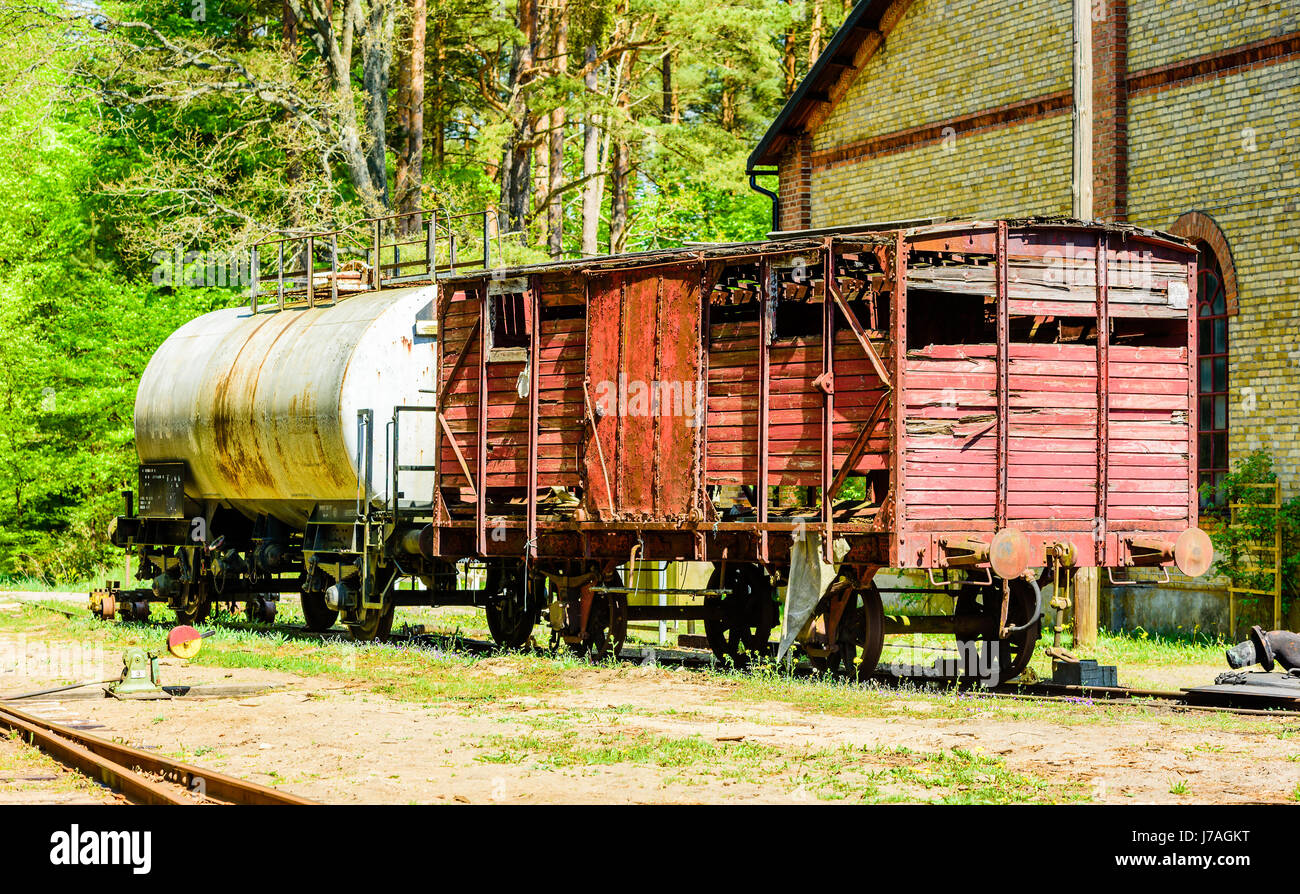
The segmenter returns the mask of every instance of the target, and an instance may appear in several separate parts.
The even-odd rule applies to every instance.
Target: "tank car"
[[[360,574],[368,550],[352,541],[353,520],[395,500],[392,477],[374,472],[390,465],[389,421],[405,411],[405,458],[427,470],[404,474],[403,487],[431,489],[431,418],[418,410],[431,406],[436,374],[436,348],[431,319],[436,288],[430,285],[356,293],[336,302],[222,310],[193,319],[170,336],[150,359],[139,385],[134,415],[136,444],[140,459],[138,502],[112,525],[111,540],[134,553],[137,576],[150,586],[111,598],[143,614],[149,601],[167,601],[183,623],[203,620],[214,602],[244,602],[249,619],[272,620],[276,595],[281,589],[302,593],[303,610],[313,627],[330,627],[342,606],[330,607],[326,593],[338,581]],[[342,611],[346,625],[363,639],[378,635],[391,614],[357,605]],[[395,567],[386,559],[365,570],[388,586]]]

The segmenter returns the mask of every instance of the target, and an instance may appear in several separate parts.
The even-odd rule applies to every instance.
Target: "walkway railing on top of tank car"
[[[336,302],[342,294],[376,290],[395,285],[433,281],[440,272],[455,272],[459,268],[487,268],[492,265],[491,238],[495,216],[492,209],[450,215],[440,221],[433,208],[363,219],[343,229],[265,240],[253,245],[251,259],[251,310],[258,312],[261,298],[274,295],[274,309],[283,310],[287,304],[304,300],[308,307],[324,301]],[[481,218],[481,252],[467,259],[460,256],[461,234],[456,222]],[[273,283],[275,288],[262,288]]]
[[[367,256],[370,249],[355,235],[354,226],[339,230],[311,233],[260,242],[253,245],[250,265],[252,273],[251,310],[256,313],[259,309],[259,299],[266,295],[274,295],[274,309],[283,310],[288,302],[305,299],[309,307],[323,300],[322,290],[326,291],[330,302],[336,302],[341,293],[352,293],[369,290]],[[271,264],[270,276],[265,276],[262,266],[264,261]],[[274,288],[263,292],[263,283],[274,282]],[[323,264],[317,256],[323,250],[328,262]],[[340,252],[352,258],[340,264]]]

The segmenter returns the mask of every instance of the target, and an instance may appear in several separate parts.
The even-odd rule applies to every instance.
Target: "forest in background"
[[[189,285],[189,275],[157,282],[157,257],[221,257],[278,234],[338,228],[363,218],[425,207],[449,214],[492,209],[512,262],[761,237],[770,224],[770,203],[747,186],[744,160],[846,14],[852,0],[587,0],[164,0],[40,3],[0,2],[0,577],[36,577],[51,583],[85,580],[111,559],[105,528],[134,482],[132,417],[136,383],[153,350],[171,331],[198,314],[247,300],[236,290]]]

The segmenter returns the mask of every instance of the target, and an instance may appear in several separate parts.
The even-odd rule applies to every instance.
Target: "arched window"
[[[1216,491],[1229,467],[1228,450],[1229,408],[1229,303],[1223,270],[1214,250],[1208,243],[1201,242],[1197,280],[1198,314],[1197,352],[1198,356],[1198,466],[1201,485],[1209,484]],[[1202,499],[1202,503],[1219,503],[1217,499]]]

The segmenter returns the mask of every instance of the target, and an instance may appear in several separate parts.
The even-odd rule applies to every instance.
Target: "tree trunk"
[[[445,25],[441,8],[434,18],[433,35],[435,70],[433,74],[434,94],[432,100],[434,123],[434,155],[439,169],[445,165],[446,139],[446,103],[443,83],[446,76],[446,56]]]
[[[630,147],[626,139],[621,136],[613,144],[611,180],[610,249],[611,254],[623,253],[626,246],[630,200]],[[618,127],[623,130],[629,126],[631,115],[630,85],[636,61],[636,51],[622,53],[615,75],[615,93],[619,116]]]
[[[394,11],[391,0],[372,0],[365,34],[362,41],[362,83],[364,95],[364,120],[371,142],[366,153],[366,163],[375,200],[384,210],[392,207],[387,180],[386,142],[385,133],[388,105],[388,94],[393,52]]]
[[[792,25],[784,34],[784,48],[782,62],[782,70],[786,96],[792,95],[798,84],[797,71],[797,41],[795,31]],[[795,0],[787,0],[787,4],[793,6]]]
[[[662,98],[661,123],[676,125],[680,123],[680,107],[679,94],[675,84],[673,75],[674,55],[670,52],[664,55],[662,59],[661,84]]]
[[[396,148],[397,166],[396,187],[398,211],[414,215],[402,220],[402,231],[408,235],[420,229],[422,222],[413,214],[421,208],[424,140],[425,47],[427,28],[427,0],[411,0],[412,19],[407,63],[398,75],[406,82],[405,106],[401,110],[399,118],[403,125],[403,139]],[[402,86],[399,80],[399,97]]]
[[[411,93],[412,81],[411,77],[412,23],[407,24],[403,34],[398,37],[395,68],[396,74],[394,125],[389,135],[389,142],[394,151],[394,181],[396,189],[396,203],[399,209],[403,206],[406,189],[410,179],[409,158],[406,150],[410,129]],[[407,231],[407,221],[399,218],[397,230],[404,236]]]
[[[548,167],[549,171],[547,219],[547,249],[552,258],[560,258],[563,253],[563,234],[564,210],[561,189],[564,183],[563,161],[565,128],[567,123],[566,108],[562,104],[552,111],[551,128],[548,150]],[[567,42],[568,12],[565,6],[565,0],[558,0],[555,23],[553,51],[555,72],[562,77],[567,71]]]
[[[515,126],[503,151],[502,174],[502,194],[503,212],[499,217],[502,226],[509,232],[523,231],[526,227],[531,189],[531,144],[533,136],[533,123],[525,91],[535,59],[537,8],[535,0],[519,0],[519,25],[523,41],[515,47],[509,80],[511,95],[509,105]]]
[[[629,207],[630,203],[629,191],[630,183],[630,150],[627,142],[619,141],[614,144],[611,178],[611,208],[609,234],[610,242],[610,253],[615,254],[622,253],[626,246]]]
[[[282,53],[292,61],[296,50],[298,39],[298,19],[288,1],[284,0],[282,7],[282,42],[281,47]]]
[[[598,239],[602,184],[599,169],[599,151],[600,133],[597,114],[589,112],[584,123],[583,166],[583,218],[582,253],[588,257],[598,254]],[[598,86],[597,74],[594,67],[586,74],[584,84],[588,101],[596,97]],[[598,56],[595,45],[586,48],[586,64],[590,66]]]
[[[337,151],[341,156],[351,182],[368,213],[383,212],[386,196],[376,186],[368,156],[363,146],[352,87],[353,37],[357,29],[365,27],[360,0],[348,0],[341,15],[341,34],[335,32],[332,15],[333,5],[329,0],[322,5],[312,0],[304,9],[299,0],[284,0],[300,23],[310,26],[309,35],[320,56],[324,60],[336,106],[334,121],[338,139]],[[379,143],[383,144],[383,129],[381,125],[378,135]],[[390,27],[387,52],[391,55],[391,31]],[[377,184],[384,185],[385,179],[381,177]],[[386,103],[386,89],[382,100]]]
[[[810,31],[808,59],[810,69],[814,65],[821,53],[824,24],[824,0],[812,0],[812,15]]]
[[[298,18],[287,0],[282,1],[282,20],[281,51],[290,66],[295,63],[299,36]],[[286,148],[286,167],[285,176],[291,197],[295,193],[294,187],[302,179],[303,167],[301,155],[296,146],[291,145]],[[290,226],[297,227],[302,225],[299,212],[301,204],[296,200],[290,202],[291,216],[289,222]],[[288,118],[290,113],[286,112],[284,118]]]

